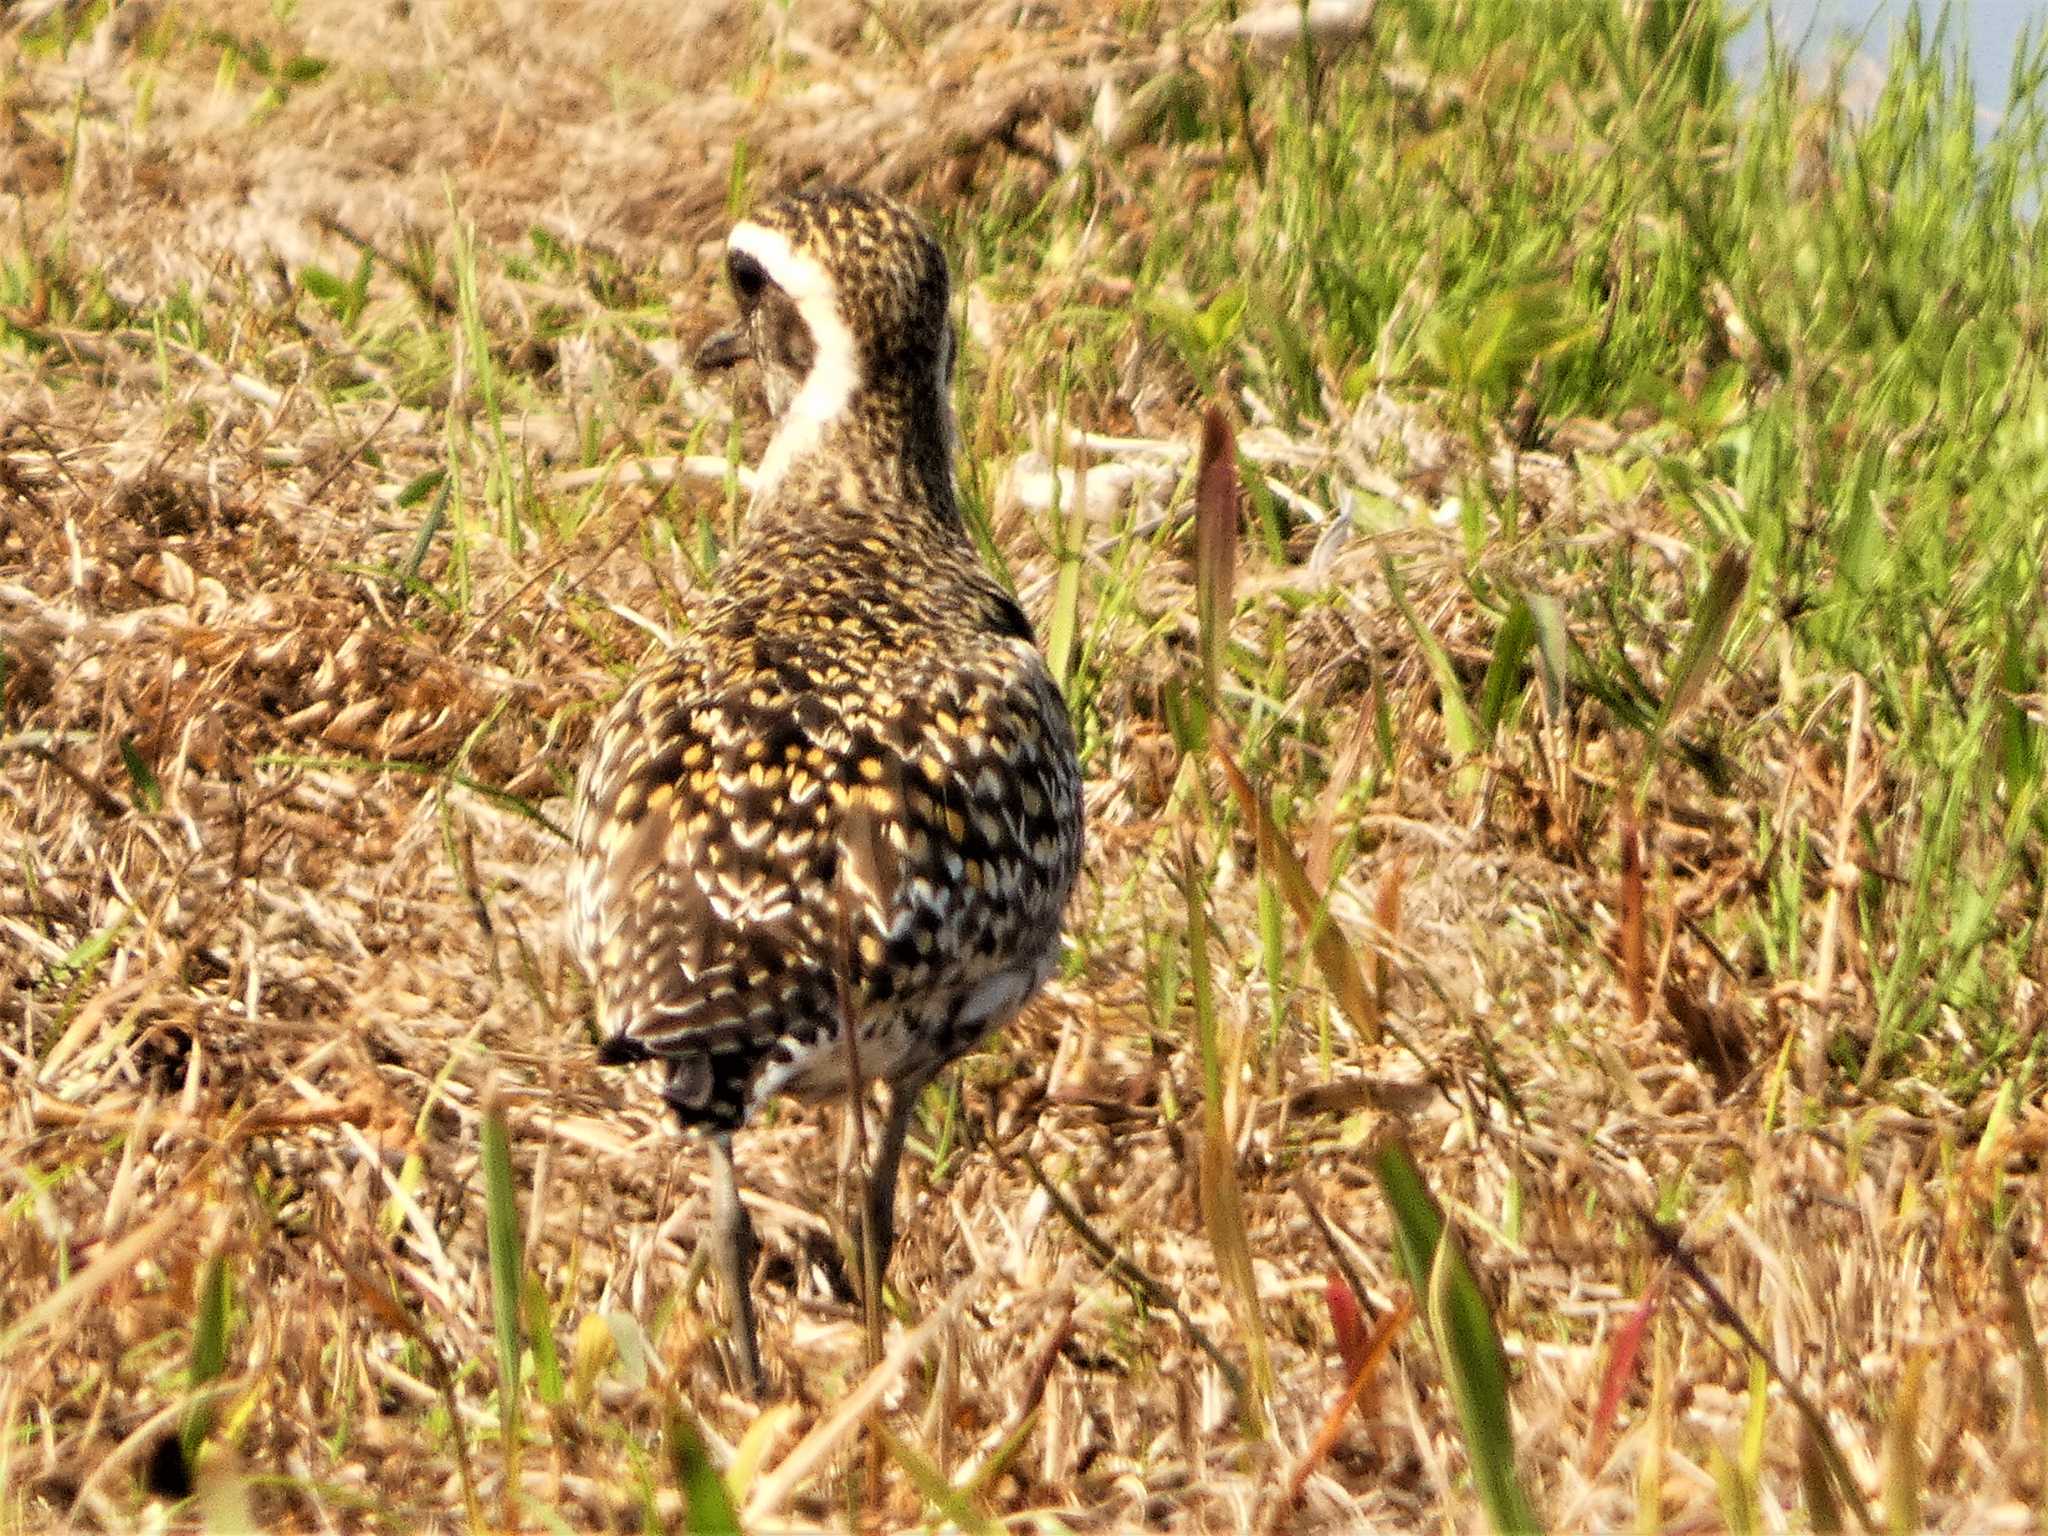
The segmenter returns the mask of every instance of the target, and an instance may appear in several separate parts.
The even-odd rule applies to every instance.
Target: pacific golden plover
[[[912,1108],[935,1074],[1020,1009],[1051,973],[1083,839],[1079,771],[1068,715],[1022,611],[977,560],[955,499],[949,393],[954,355],[946,258],[931,232],[899,203],[844,188],[781,198],[730,231],[725,265],[741,318],[697,353],[700,371],[756,362],[777,420],[740,538],[721,570],[720,589],[670,655],[634,682],[601,726],[579,788],[571,898],[576,945],[592,981],[605,1061],[661,1061],[668,1104],[710,1142],[713,1177],[712,1249],[730,1299],[739,1377],[752,1394],[761,1381],[749,1280],[755,1244],[732,1162],[732,1134],[777,1093],[815,1099],[846,1091],[852,1066],[889,1086],[889,1108],[871,1162],[864,1215],[878,1275],[892,1243],[894,1182]]]

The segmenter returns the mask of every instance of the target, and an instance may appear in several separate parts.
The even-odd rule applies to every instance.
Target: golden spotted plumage
[[[730,1133],[777,1092],[815,1098],[844,1088],[849,1060],[843,1025],[852,1018],[860,1072],[895,1089],[869,1192],[870,1228],[887,1258],[892,1183],[910,1102],[930,1076],[1020,1009],[1051,971],[1083,838],[1079,770],[1065,706],[1017,605],[980,565],[954,501],[948,392],[953,358],[945,256],[916,216],[884,199],[843,190],[779,200],[733,230],[727,261],[742,324],[704,346],[700,367],[757,361],[779,420],[743,534],[719,574],[719,590],[671,653],[632,684],[602,725],[579,787],[571,897],[575,945],[590,977],[609,1060],[658,1059],[678,1118],[712,1136],[728,1272],[738,1286],[742,1376],[758,1382],[750,1303],[737,1279],[752,1241],[731,1175]]]
[[[843,1013],[854,1010],[863,1071],[892,1080],[922,1075],[960,1054],[1034,991],[1051,962],[1078,852],[1078,781],[1064,708],[1015,604],[982,570],[960,535],[916,509],[878,533],[861,505],[807,499],[783,516],[760,518],[722,572],[721,591],[672,655],[633,684],[602,728],[589,771],[578,831],[577,928],[596,987],[600,1029],[620,1057],[658,1056],[670,1069],[669,1099],[686,1122],[729,1127],[776,1091],[815,1097],[844,1087]]]

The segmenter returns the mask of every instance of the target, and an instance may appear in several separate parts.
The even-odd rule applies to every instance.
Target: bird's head
[[[761,484],[772,489],[792,465],[852,426],[889,437],[892,422],[914,438],[929,421],[940,427],[941,452],[950,436],[950,385],[954,354],[948,267],[943,251],[923,220],[893,200],[855,189],[836,188],[778,197],[732,228],[726,244],[726,274],[739,309],[738,323],[706,340],[695,357],[699,371],[719,371],[750,359],[758,366],[778,428],[760,467]],[[873,452],[921,452],[918,442],[870,444]]]

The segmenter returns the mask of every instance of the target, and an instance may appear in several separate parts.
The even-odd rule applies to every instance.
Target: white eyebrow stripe
[[[770,497],[790,466],[819,443],[828,427],[844,415],[863,378],[859,348],[852,331],[839,312],[836,282],[821,262],[810,253],[797,249],[783,232],[751,221],[737,223],[728,237],[728,251],[749,256],[792,300],[810,333],[814,346],[814,361],[760,462],[754,499],[756,506]]]

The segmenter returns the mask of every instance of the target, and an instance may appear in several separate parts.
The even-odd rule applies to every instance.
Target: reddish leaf
[[[1345,1279],[1341,1275],[1331,1274],[1326,1283],[1326,1298],[1332,1320],[1335,1337],[1345,1366],[1347,1379],[1355,1377],[1364,1366],[1368,1341],[1368,1331],[1365,1318],[1359,1303]]]
[[[1195,529],[1198,633],[1205,694],[1211,710],[1219,709],[1223,657],[1234,606],[1240,495],[1234,436],[1221,407],[1211,404],[1204,413],[1197,484]]]
[[[1405,1299],[1380,1320],[1365,1343],[1356,1366],[1351,1368],[1347,1387],[1328,1410],[1313,1443],[1294,1470],[1274,1520],[1276,1530],[1286,1514],[1298,1504],[1308,1478],[1335,1447],[1347,1415],[1362,1396],[1369,1380],[1388,1352],[1395,1337],[1413,1316],[1413,1302]]]
[[[1604,1462],[1620,1402],[1634,1371],[1644,1337],[1662,1293],[1664,1269],[1660,1267],[1646,1288],[1640,1302],[1615,1335],[1589,1431],[1584,1467],[1589,1476]]]

